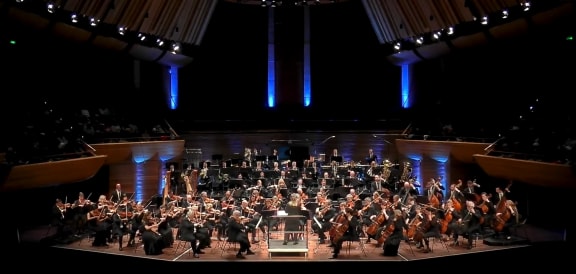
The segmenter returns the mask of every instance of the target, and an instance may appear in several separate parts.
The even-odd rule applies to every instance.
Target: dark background
[[[228,119],[234,120],[287,118],[300,119],[355,119],[374,120],[390,118],[437,120],[465,123],[507,124],[529,110],[538,98],[538,111],[543,112],[553,121],[574,109],[568,97],[573,88],[575,42],[566,40],[566,36],[573,33],[574,17],[543,30],[533,29],[530,35],[514,39],[494,41],[485,46],[457,51],[448,56],[413,65],[413,107],[409,110],[400,110],[400,68],[387,62],[384,48],[378,42],[359,0],[310,8],[311,18],[312,106],[305,110],[291,104],[272,111],[266,107],[267,10],[258,6],[239,5],[232,3],[219,3],[192,63],[180,70],[179,110],[168,111],[162,89],[162,66],[141,61],[141,88],[134,87],[134,62],[124,54],[95,49],[90,46],[61,41],[45,31],[30,31],[12,24],[2,24],[0,41],[2,108],[10,113],[24,113],[30,109],[39,109],[46,101],[61,108],[108,105],[127,113],[142,117],[163,116],[186,121]],[[279,48],[291,54],[297,53],[301,47],[301,33],[300,8],[282,9],[277,18]],[[2,115],[9,125],[14,116]],[[297,86],[289,82],[284,87],[292,90]],[[296,73],[288,69],[288,74]]]

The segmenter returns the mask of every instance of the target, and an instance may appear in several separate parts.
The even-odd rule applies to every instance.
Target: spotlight
[[[124,35],[127,29],[124,27],[120,27],[118,28],[118,32],[120,35]]]
[[[73,23],[77,23],[78,21],[77,15],[76,14],[72,14],[71,17],[71,22]]]
[[[55,7],[53,3],[48,3],[47,6],[47,11],[50,13],[54,13],[55,9]]]
[[[504,19],[508,18],[509,14],[507,10],[503,10],[502,13],[502,18]]]

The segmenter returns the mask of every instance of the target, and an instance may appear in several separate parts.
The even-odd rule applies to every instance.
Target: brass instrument
[[[403,170],[402,174],[400,178],[400,181],[405,182],[407,182],[410,178],[412,174],[412,168],[411,163],[407,162],[404,162],[403,165]]]
[[[383,168],[382,172],[381,177],[384,181],[388,182],[388,180],[391,174],[391,167],[395,166],[389,160],[385,160],[383,163]]]

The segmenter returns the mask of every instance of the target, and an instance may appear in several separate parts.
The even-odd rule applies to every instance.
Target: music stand
[[[342,163],[343,159],[342,156],[331,156],[330,159],[331,163],[332,162]]]
[[[286,188],[281,188],[280,190],[279,188],[280,194],[281,192],[282,197],[287,198],[288,196],[288,189]]]

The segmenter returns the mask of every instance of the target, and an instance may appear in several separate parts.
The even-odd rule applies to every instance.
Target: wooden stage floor
[[[213,236],[211,247],[204,250],[205,254],[201,254],[199,258],[194,258],[188,247],[176,240],[173,247],[165,248],[161,255],[145,255],[140,242],[134,247],[126,247],[128,235],[124,237],[124,250],[120,251],[116,242],[111,243],[106,247],[92,247],[90,238],[86,237],[76,238],[72,237],[64,243],[51,240],[51,234],[48,227],[39,227],[25,232],[21,238],[28,242],[43,242],[44,246],[61,251],[104,255],[119,257],[133,258],[152,261],[177,262],[190,262],[194,261],[211,262],[236,262],[240,261],[253,262],[324,262],[347,261],[382,262],[401,262],[425,260],[430,260],[483,253],[492,253],[496,255],[501,251],[511,252],[531,247],[532,245],[522,238],[516,237],[509,241],[503,240],[495,244],[487,244],[485,240],[480,239],[475,242],[475,246],[471,249],[464,248],[466,239],[460,239],[461,245],[451,247],[450,242],[430,241],[432,252],[426,253],[421,249],[416,248],[414,244],[402,242],[397,256],[384,256],[382,247],[376,247],[374,240],[366,244],[364,239],[360,242],[345,242],[337,260],[331,259],[333,249],[324,244],[319,244],[317,235],[313,234],[308,235],[307,247],[303,241],[297,245],[288,244],[283,252],[270,252],[269,245],[278,245],[282,242],[274,236],[269,241],[261,238],[259,244],[252,244],[253,255],[247,255],[245,259],[236,258],[237,247],[218,240]],[[309,252],[288,252],[290,248],[307,249]]]

